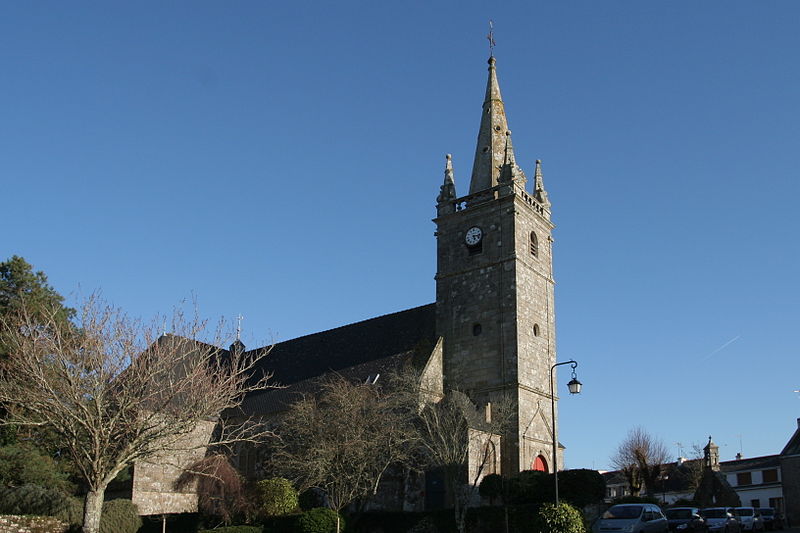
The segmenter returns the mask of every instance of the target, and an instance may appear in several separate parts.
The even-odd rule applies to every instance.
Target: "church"
[[[468,191],[457,186],[451,155],[446,156],[444,175],[435,204],[437,264],[435,302],[275,344],[257,365],[284,388],[261,391],[246,397],[241,407],[248,416],[269,417],[281,413],[298,393],[314,390],[314,382],[331,371],[356,380],[375,380],[411,357],[427,382],[439,391],[457,390],[466,394],[478,411],[490,419],[493,407],[506,397],[515,405],[511,425],[500,438],[500,462],[490,471],[507,474],[530,469],[551,472],[563,465],[562,449],[557,450],[557,465],[553,464],[552,436],[557,422],[557,410],[551,414],[550,371],[556,360],[551,206],[543,181],[541,163],[537,159],[531,184],[517,161],[498,80],[495,56],[488,59],[488,76]],[[243,454],[238,464],[244,472],[257,470],[257,458]],[[238,340],[230,350],[247,350]],[[142,485],[139,492],[144,496],[148,489]]]

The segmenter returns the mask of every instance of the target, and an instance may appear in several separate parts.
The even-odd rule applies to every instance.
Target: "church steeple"
[[[489,59],[489,73],[484,103],[470,185],[469,194],[473,194],[494,187],[500,182],[501,169],[506,161],[514,161],[513,149],[511,145],[509,130],[496,72],[495,59],[492,55]]]
[[[455,212],[455,206],[453,202],[456,198],[456,194],[453,168],[452,163],[452,158],[451,154],[446,154],[446,162],[445,175],[443,184],[440,188],[440,193],[437,199],[437,211],[440,216],[446,214]]]

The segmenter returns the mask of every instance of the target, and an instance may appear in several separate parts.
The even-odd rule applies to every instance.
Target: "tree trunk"
[[[105,487],[88,492],[85,499],[82,533],[99,533],[100,529],[100,523]]]

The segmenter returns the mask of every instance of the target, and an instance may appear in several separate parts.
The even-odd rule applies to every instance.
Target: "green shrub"
[[[263,528],[259,526],[250,526],[241,525],[237,526],[227,526],[214,529],[210,530],[202,530],[197,533],[262,533]]]
[[[580,512],[569,504],[562,503],[558,506],[549,503],[542,505],[534,521],[532,531],[536,533],[550,533],[554,532],[563,533],[585,533],[585,529],[582,516]]]
[[[17,487],[0,487],[0,514],[52,516],[69,509],[71,505],[71,497],[56,489],[48,489],[37,485],[28,484]]]
[[[299,504],[299,508],[304,511],[307,511],[316,508],[325,506],[325,498],[323,493],[319,489],[313,488],[309,488],[300,493],[298,498]]]
[[[494,500],[503,496],[503,478],[498,474],[489,474],[483,478],[479,486],[479,493],[481,497],[489,500],[493,504]]]
[[[424,517],[418,521],[412,528],[408,530],[408,533],[439,533],[439,531],[432,519],[429,517]]]
[[[70,525],[77,525],[82,524],[83,520],[84,505],[82,499],[75,497],[69,497],[62,505],[52,516]]]
[[[121,499],[116,499],[104,502],[101,518],[100,527],[100,533],[136,533],[142,525],[142,521],[139,515],[136,507],[131,500]]]
[[[559,472],[558,477],[560,497],[578,508],[582,508],[588,505],[596,503],[602,503],[604,499],[606,491],[606,484],[604,479],[598,471],[587,469],[572,469]],[[552,482],[552,476],[550,476],[550,482]]]
[[[74,492],[75,487],[68,479],[68,474],[63,470],[62,465],[32,446],[24,444],[17,444],[0,447],[0,481],[3,485],[18,486],[29,484],[58,489],[66,493]]]
[[[287,514],[297,510],[299,503],[297,492],[289,481],[284,478],[272,478],[263,480],[257,483],[257,490],[260,502],[260,510],[267,516],[278,516]]]
[[[297,533],[337,533],[337,513],[329,508],[320,507],[302,513],[297,520]],[[340,522],[339,527],[339,531],[344,531],[345,523],[343,518],[339,517]]]
[[[542,503],[554,500],[552,474],[548,474],[540,471],[527,470],[510,477],[508,481],[509,504],[521,504]]]
[[[653,496],[638,496],[628,495],[630,496],[625,496],[612,500],[612,505],[620,504],[633,503],[651,503],[659,506],[662,502],[657,498]]]

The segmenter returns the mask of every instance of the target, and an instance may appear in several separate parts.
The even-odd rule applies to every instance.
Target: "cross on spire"
[[[490,57],[493,56],[493,50],[496,44],[494,39],[493,28],[493,21],[489,19],[489,32],[487,36],[488,42],[489,40]]]
[[[237,330],[236,337],[237,341],[240,340],[241,332],[241,323],[244,317],[240,314],[236,317],[237,321]]]

